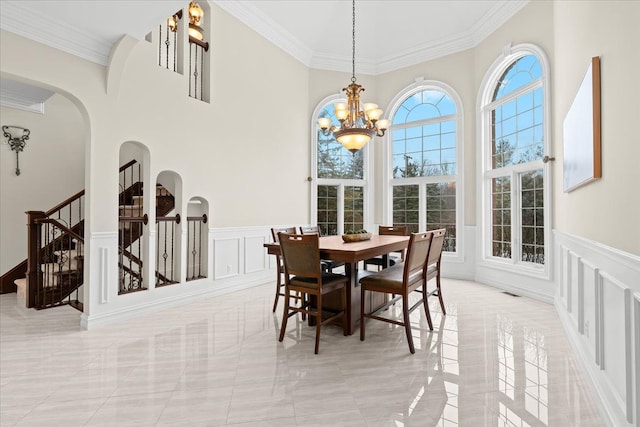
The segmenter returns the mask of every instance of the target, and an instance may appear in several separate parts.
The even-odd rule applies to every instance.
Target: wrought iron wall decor
[[[30,135],[30,130],[28,129],[17,126],[13,126],[2,126],[2,130],[5,137],[8,138],[7,142],[10,146],[11,150],[16,152],[16,168],[15,173],[18,177],[20,175],[19,162],[19,153],[23,151],[27,141]]]

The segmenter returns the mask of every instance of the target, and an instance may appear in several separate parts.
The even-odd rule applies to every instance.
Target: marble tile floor
[[[337,325],[323,329],[319,356],[313,353],[315,329],[291,318],[283,344],[276,341],[282,313],[282,301],[275,314],[271,312],[275,284],[269,284],[138,317],[89,331],[79,330],[80,313],[69,306],[39,311],[16,308],[16,294],[0,295],[0,426],[369,426],[604,426],[553,307],[524,297],[514,297],[479,283],[445,279],[442,286],[448,315],[442,316],[436,297],[429,300],[436,330],[429,332],[423,311],[413,311],[412,321],[416,355],[410,355],[403,328],[369,319],[366,341],[361,342],[357,333],[345,338]],[[388,311],[389,316],[400,315],[399,303]]]

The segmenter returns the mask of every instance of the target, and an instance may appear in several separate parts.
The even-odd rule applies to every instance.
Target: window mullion
[[[520,174],[513,170],[511,173],[511,227],[512,261],[515,264],[520,264],[521,254],[521,248],[520,244],[521,240],[521,228],[520,224],[521,220],[521,193],[522,195],[521,189]]]
[[[338,184],[337,205],[337,231],[338,235],[344,234],[344,217],[345,195],[344,196],[345,188],[345,184],[342,183]]]
[[[427,203],[426,199],[427,199],[427,183],[422,183],[419,187],[419,231],[426,231],[426,221]]]

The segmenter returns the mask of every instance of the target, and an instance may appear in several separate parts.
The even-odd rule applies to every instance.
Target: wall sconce
[[[28,129],[17,126],[2,126],[2,130],[4,135],[8,139],[7,143],[8,143],[12,151],[16,151],[16,168],[15,172],[18,177],[20,175],[19,162],[19,153],[23,151],[30,134],[30,130]]]

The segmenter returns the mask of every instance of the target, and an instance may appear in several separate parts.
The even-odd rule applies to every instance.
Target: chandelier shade
[[[327,118],[318,118],[318,125],[325,136],[331,135],[348,150],[354,153],[362,148],[375,136],[383,136],[390,123],[385,119],[381,119],[383,112],[376,103],[365,103],[360,106],[360,93],[365,90],[362,86],[356,83],[355,68],[355,0],[352,0],[352,73],[351,82],[347,87],[342,89],[347,97],[347,103],[339,102],[334,104],[335,116],[340,121],[340,126],[331,126],[331,120]]]

